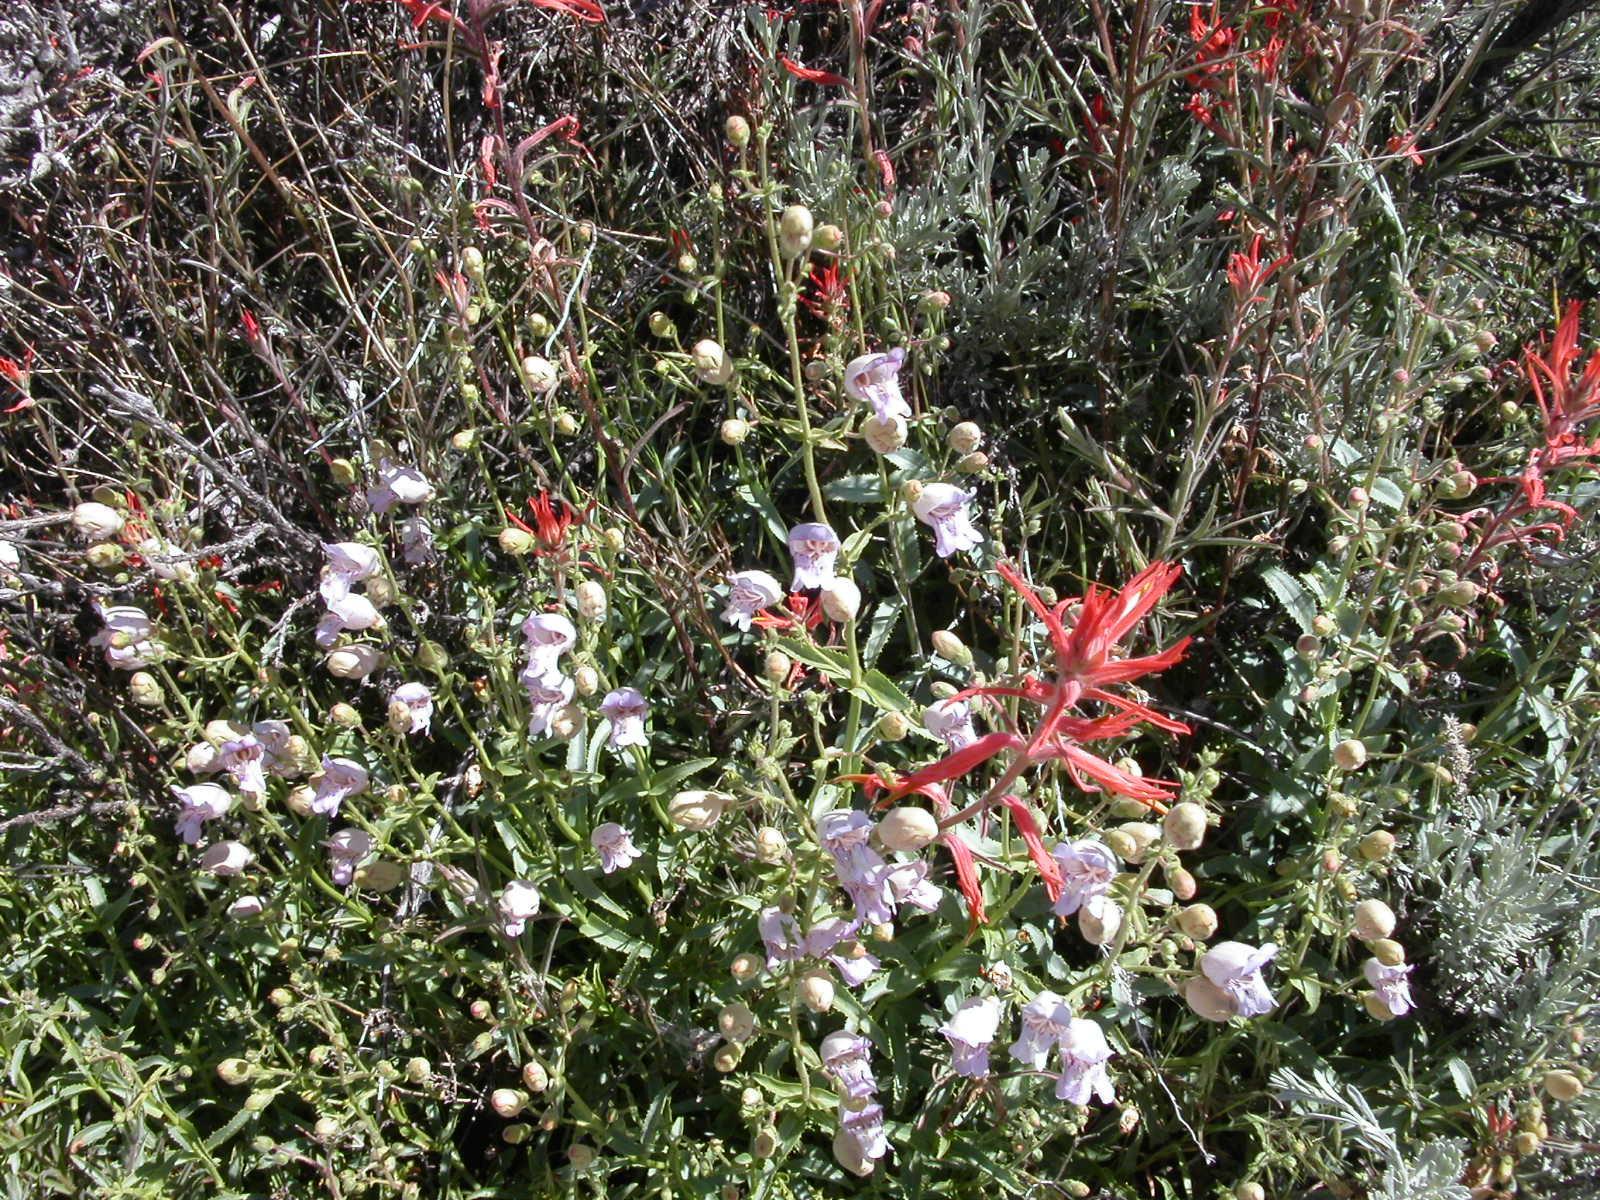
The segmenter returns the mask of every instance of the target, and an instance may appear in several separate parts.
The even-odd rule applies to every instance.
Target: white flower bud
[[[1584,1091],[1583,1081],[1574,1073],[1566,1070],[1551,1070],[1543,1076],[1542,1085],[1546,1093],[1557,1101],[1570,1102],[1580,1097]]]
[[[756,955],[748,953],[742,953],[734,957],[730,965],[730,970],[736,982],[745,983],[759,975],[763,966],[762,960]]]
[[[818,248],[826,252],[832,252],[837,250],[843,245],[845,238],[844,230],[836,224],[827,223],[816,227],[813,236],[813,244]]]
[[[380,656],[377,650],[367,645],[357,644],[340,648],[330,653],[326,660],[327,671],[336,677],[357,680],[364,679],[378,668]]]
[[[810,210],[802,205],[790,205],[783,210],[779,224],[780,246],[784,254],[791,257],[804,253],[810,248],[814,229],[814,219]]]
[[[329,718],[331,722],[341,728],[353,730],[360,727],[363,722],[359,712],[350,704],[343,702],[337,702],[329,709]]]
[[[211,774],[219,769],[216,762],[218,751],[217,747],[209,742],[200,742],[190,747],[186,753],[185,760],[186,770],[197,775]]]
[[[585,697],[594,695],[600,688],[600,678],[594,667],[584,664],[577,667],[573,674],[574,686],[577,694]]]
[[[1367,759],[1367,750],[1363,743],[1356,739],[1347,739],[1338,743],[1333,750],[1333,762],[1341,771],[1353,771],[1363,766]]]
[[[582,727],[584,719],[583,709],[575,704],[568,704],[557,710],[550,718],[550,734],[559,741],[570,741]]]
[[[792,670],[793,664],[789,656],[783,652],[774,650],[768,653],[765,659],[763,667],[763,675],[770,683],[781,683],[786,680]]]
[[[1201,903],[1192,905],[1180,911],[1176,919],[1177,925],[1184,934],[1198,941],[1205,941],[1214,935],[1218,927],[1218,916],[1208,904]]]
[[[927,810],[912,806],[904,806],[893,809],[881,819],[876,829],[878,840],[887,850],[913,853],[921,850],[937,838],[939,832],[937,819]]]
[[[74,529],[86,542],[104,542],[116,537],[123,529],[125,521],[121,514],[106,504],[91,501],[78,504],[72,512],[71,521]]]
[[[1395,928],[1397,919],[1390,906],[1380,900],[1371,899],[1362,901],[1355,906],[1354,915],[1354,930],[1357,937],[1364,941],[1373,941],[1390,937]]]
[[[736,114],[728,117],[724,123],[724,134],[729,144],[736,148],[742,148],[748,144],[751,136],[751,129],[747,120],[742,116]]]
[[[536,1061],[530,1061],[524,1065],[521,1074],[524,1085],[531,1093],[541,1093],[546,1090],[549,1084],[549,1077],[546,1068],[540,1063]]]
[[[1107,897],[1099,896],[1088,900],[1078,911],[1078,922],[1080,933],[1091,945],[1102,946],[1114,941],[1122,926],[1123,916],[1121,908]]]
[[[734,376],[734,365],[731,358],[719,343],[711,339],[703,339],[694,345],[691,354],[698,376],[702,382],[720,385],[728,383]]]
[[[1396,842],[1394,834],[1386,830],[1379,829],[1368,834],[1358,843],[1358,854],[1364,861],[1375,862],[1387,859],[1393,852]]]
[[[525,1094],[515,1089],[501,1088],[492,1092],[490,1100],[491,1106],[498,1115],[504,1118],[516,1117],[525,1107],[529,1098]]]
[[[217,1064],[216,1071],[219,1078],[226,1084],[236,1086],[241,1085],[248,1081],[252,1074],[252,1067],[245,1059],[235,1057],[222,1060]]]
[[[860,610],[861,604],[861,593],[859,587],[851,580],[840,576],[828,581],[821,590],[821,605],[826,616],[831,620],[842,623],[855,620]]]
[[[754,1036],[756,1025],[756,1019],[749,1007],[741,1002],[734,1002],[723,1007],[718,1014],[718,1028],[724,1038],[731,1042],[744,1043]]]
[[[729,418],[721,423],[719,435],[723,443],[730,446],[742,445],[748,438],[750,431],[750,426],[748,422],[739,418]]]
[[[126,560],[126,553],[122,546],[109,542],[103,542],[89,547],[85,552],[85,558],[89,565],[97,570],[109,571],[121,566]]]
[[[946,436],[946,444],[954,452],[961,455],[973,453],[981,446],[983,439],[982,431],[976,423],[969,421],[963,421],[952,427]]]
[[[1162,829],[1152,823],[1135,821],[1123,823],[1116,831],[1125,834],[1132,844],[1131,851],[1122,855],[1128,863],[1137,865],[1143,863],[1150,850],[1162,837]]]
[[[758,829],[755,839],[756,855],[759,860],[768,864],[775,864],[783,861],[788,854],[788,843],[782,832],[773,826],[765,826]]]
[[[899,741],[904,739],[909,733],[911,727],[909,719],[903,714],[891,711],[884,714],[877,723],[876,728],[877,735],[887,741]]]
[[[678,792],[669,802],[667,808],[668,818],[679,828],[691,831],[705,831],[715,826],[733,797],[725,793],[706,790],[687,790]]]
[[[1379,962],[1386,966],[1397,966],[1405,962],[1405,950],[1402,944],[1390,938],[1379,938],[1369,943],[1368,947]]]
[[[879,455],[886,455],[902,448],[906,443],[909,431],[906,421],[898,416],[891,416],[885,419],[869,414],[862,422],[861,431],[864,439],[870,448]]]
[[[942,629],[932,632],[931,643],[936,653],[947,661],[958,666],[967,667],[971,665],[973,660],[971,651],[957,635],[951,631]]]
[[[152,708],[160,706],[164,701],[164,692],[159,681],[148,672],[138,671],[129,677],[129,693],[134,703],[142,707]]]
[[[1368,1014],[1378,1021],[1386,1021],[1394,1019],[1396,1014],[1388,1008],[1381,997],[1376,992],[1366,992],[1361,994],[1361,1000]]]
[[[1261,1184],[1252,1181],[1239,1184],[1234,1191],[1234,1200],[1266,1200],[1266,1194]]]
[[[834,1001],[835,987],[827,970],[817,969],[802,975],[797,986],[800,997],[807,1008],[816,1013],[824,1013],[830,1010]]]
[[[549,360],[539,355],[531,355],[522,359],[521,365],[523,376],[531,390],[540,395],[546,395],[554,391],[559,383],[560,377],[558,368]]]
[[[1200,804],[1184,801],[1173,806],[1163,820],[1163,829],[1167,842],[1177,850],[1191,850],[1199,847],[1203,842],[1207,825],[1205,809]]]
[[[585,620],[597,622],[605,618],[608,607],[608,599],[604,587],[596,581],[590,580],[580,584],[576,591],[577,608],[580,615]]]

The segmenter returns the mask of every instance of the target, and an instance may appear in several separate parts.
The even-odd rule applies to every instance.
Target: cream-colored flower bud
[[[983,434],[981,429],[975,422],[963,421],[951,428],[946,436],[946,444],[954,452],[960,455],[965,455],[977,451],[983,442]]]
[[[733,977],[737,982],[744,983],[756,978],[760,973],[763,967],[763,962],[756,954],[742,953],[734,957],[730,965],[730,970]]]
[[[719,385],[726,384],[733,378],[734,372],[733,360],[719,343],[711,339],[703,339],[694,345],[691,355],[699,379],[705,383]]]
[[[529,1097],[519,1090],[508,1088],[500,1088],[492,1092],[490,1100],[491,1107],[500,1117],[509,1118],[517,1116],[526,1106]]]
[[[757,830],[755,838],[756,857],[763,863],[776,864],[784,861],[788,853],[788,843],[783,833],[775,827],[764,826]]]
[[[1138,844],[1133,837],[1121,828],[1115,828],[1108,831],[1103,835],[1103,839],[1110,850],[1125,862],[1132,862],[1134,856],[1140,853]]]
[[[939,290],[934,290],[924,293],[919,299],[919,305],[926,310],[937,312],[947,310],[953,300],[947,291]]]
[[[1553,1070],[1545,1073],[1542,1080],[1542,1085],[1545,1092],[1557,1101],[1568,1102],[1578,1099],[1584,1092],[1584,1083],[1575,1073],[1565,1070]]]
[[[1526,1157],[1538,1152],[1543,1140],[1537,1131],[1524,1130],[1514,1135],[1512,1142],[1513,1151],[1519,1157]]]
[[[941,629],[933,632],[930,639],[935,652],[946,661],[958,666],[969,667],[973,661],[972,653],[959,636],[951,631]]]
[[[1377,862],[1388,858],[1394,850],[1396,839],[1392,832],[1381,830],[1375,830],[1363,837],[1358,845],[1358,853],[1364,861]]]
[[[1363,743],[1356,739],[1347,739],[1338,743],[1333,750],[1333,762],[1341,771],[1354,771],[1364,765],[1367,759],[1367,750]]]
[[[1365,992],[1360,995],[1362,1003],[1369,1015],[1380,1021],[1388,1021],[1394,1019],[1396,1014],[1390,1010],[1377,993],[1373,992]]]
[[[816,226],[813,237],[813,244],[819,249],[826,252],[835,252],[843,245],[845,237],[844,230],[837,225],[832,223]]]
[[[413,1084],[419,1084],[426,1083],[432,1076],[432,1065],[426,1057],[416,1056],[407,1061],[404,1072],[406,1079]]]
[[[149,708],[158,707],[164,703],[164,692],[160,683],[153,675],[139,670],[128,678],[130,697],[137,706]]]
[[[185,767],[192,774],[200,775],[212,773],[219,769],[216,763],[218,748],[211,743],[202,741],[193,745],[185,753]]]
[[[1176,923],[1183,933],[1198,941],[1208,940],[1216,933],[1218,926],[1218,917],[1213,908],[1205,903],[1189,905],[1177,914]]]
[[[900,449],[906,444],[909,429],[903,417],[893,416],[881,420],[877,415],[869,415],[862,421],[861,430],[863,437],[870,449],[880,455],[887,455]]]
[[[286,797],[286,806],[296,815],[303,818],[308,818],[313,814],[312,805],[315,795],[314,789],[308,786],[300,786],[291,790]]]
[[[560,381],[560,372],[556,365],[547,358],[537,355],[530,355],[522,359],[521,364],[522,375],[530,390],[541,395],[547,395],[556,389]]]
[[[225,742],[241,739],[250,734],[249,728],[239,723],[221,719],[217,719],[207,723],[203,730],[203,736],[208,743],[219,747]]]
[[[575,416],[569,412],[560,412],[556,417],[554,423],[555,432],[562,437],[572,437],[577,435],[580,430],[580,426]]]
[[[608,598],[604,587],[597,581],[589,580],[579,585],[576,591],[577,608],[580,616],[587,621],[598,622],[605,618],[608,608]]]
[[[798,983],[797,988],[801,1001],[814,1013],[824,1013],[830,1010],[834,1002],[835,988],[830,974],[824,969],[817,969],[802,975]]]
[[[736,114],[730,116],[725,120],[723,129],[726,140],[735,148],[742,148],[749,144],[751,133],[751,129],[747,120],[742,116]]]
[[[883,715],[876,724],[876,731],[879,737],[887,741],[901,741],[909,734],[911,726],[908,718],[898,712],[891,711]]]
[[[549,1077],[546,1068],[540,1063],[536,1061],[529,1061],[522,1067],[521,1076],[524,1085],[528,1091],[535,1094],[544,1092],[549,1084]]]
[[[608,549],[615,553],[621,553],[627,548],[627,534],[622,528],[613,526],[605,529],[601,535]]]
[[[876,837],[885,848],[892,851],[914,853],[921,850],[935,840],[939,833],[938,823],[934,815],[924,809],[912,806],[901,806],[893,809],[883,817],[876,827]]]
[[[806,252],[811,246],[814,229],[814,219],[810,209],[802,205],[792,205],[785,208],[780,216],[779,229],[780,247],[785,255],[792,257]]]
[[[469,428],[460,430],[453,434],[450,440],[451,447],[456,451],[465,453],[473,449],[477,445],[478,435],[476,429]]]
[[[1190,1009],[1205,1020],[1218,1023],[1227,1022],[1235,1013],[1235,1004],[1228,994],[1204,976],[1196,976],[1185,984],[1183,990],[1184,999]]]
[[[389,860],[381,859],[357,868],[354,878],[359,888],[380,892],[392,891],[406,881],[408,877],[406,870],[399,864]]]
[[[1405,950],[1402,944],[1390,938],[1381,938],[1372,941],[1367,945],[1372,954],[1385,966],[1398,966],[1405,962]]]
[[[596,1155],[593,1148],[583,1143],[575,1143],[568,1148],[568,1159],[569,1163],[575,1171],[582,1172],[587,1170],[593,1165]]]
[[[738,446],[743,444],[748,438],[750,431],[750,425],[746,420],[739,418],[729,418],[722,422],[719,431],[720,438],[723,443],[730,446]]]
[[[253,1071],[251,1064],[244,1059],[235,1057],[222,1060],[217,1064],[216,1071],[218,1076],[224,1083],[235,1086],[244,1084],[251,1078]]]
[[[577,667],[573,673],[574,688],[578,695],[586,697],[596,694],[600,687],[600,678],[595,668],[587,664],[582,664]]]
[[[648,319],[648,327],[654,336],[665,339],[675,336],[676,332],[676,326],[669,316],[664,312],[658,310],[652,312]]]
[[[679,828],[691,831],[705,831],[716,825],[727,806],[734,798],[729,794],[710,790],[685,790],[675,794],[667,805],[668,818]]]
[[[1234,1191],[1234,1200],[1266,1200],[1266,1194],[1262,1186],[1258,1183],[1251,1181],[1239,1184]]]
[[[781,683],[787,679],[791,672],[793,665],[792,659],[784,652],[773,650],[766,655],[763,666],[763,676],[771,683]]]
[[[1116,830],[1125,834],[1133,843],[1132,852],[1123,856],[1127,862],[1137,865],[1143,863],[1149,852],[1163,836],[1161,828],[1149,822],[1132,821],[1120,825]]]
[[[1197,881],[1192,873],[1182,867],[1172,867],[1165,872],[1166,881],[1175,899],[1184,902],[1191,900],[1197,892]]]
[[[737,1068],[742,1058],[743,1050],[739,1043],[729,1042],[719,1047],[713,1055],[712,1063],[715,1070],[724,1074],[730,1073]]]
[[[851,579],[836,577],[827,582],[821,590],[820,599],[824,613],[830,620],[843,623],[855,620],[860,610],[862,599],[860,589]]]
[[[109,571],[121,566],[126,560],[126,552],[122,546],[109,542],[103,542],[89,547],[85,552],[85,561],[96,570]]]
[[[550,734],[560,741],[570,741],[582,728],[584,720],[584,713],[581,707],[575,704],[568,704],[556,711],[550,719]]]
[[[750,1008],[741,1002],[734,1002],[723,1007],[718,1014],[718,1028],[724,1038],[731,1042],[742,1043],[751,1039],[754,1035],[756,1027],[756,1019]]]
[[[987,455],[979,450],[961,457],[956,464],[957,470],[964,474],[977,474],[988,468],[990,460]]]
[[[125,519],[118,511],[103,503],[89,501],[78,504],[72,511],[71,522],[74,529],[86,542],[104,542],[116,537],[124,527]]]
[[[481,279],[485,269],[485,261],[481,250],[475,246],[468,246],[463,249],[461,256],[461,265],[464,274],[473,279]]]
[[[367,645],[357,644],[336,649],[328,655],[326,661],[327,671],[336,677],[360,681],[377,669],[381,657],[377,650]]]
[[[1123,922],[1123,912],[1116,903],[1105,897],[1098,897],[1084,904],[1077,912],[1079,932],[1090,945],[1100,946],[1108,944],[1115,940]]]
[[[387,724],[391,731],[398,734],[409,734],[412,722],[410,706],[403,700],[396,699],[391,701],[387,710]]]
[[[448,666],[450,661],[448,653],[444,647],[436,641],[429,640],[421,643],[417,651],[415,660],[418,665],[424,669],[436,672],[441,672]]]
[[[901,499],[908,505],[913,505],[921,497],[925,486],[922,481],[913,479],[905,482],[901,485],[900,492]]]
[[[1354,911],[1354,931],[1357,937],[1368,942],[1389,937],[1395,929],[1396,917],[1390,906],[1380,900],[1368,899],[1356,904]]]
[[[1203,842],[1207,826],[1206,812],[1202,806],[1194,802],[1184,801],[1173,806],[1163,819],[1162,827],[1168,844],[1179,850],[1191,850],[1199,847]]]
[[[343,702],[336,702],[329,710],[329,718],[332,723],[344,729],[354,729],[360,727],[363,722],[359,712],[350,704]]]

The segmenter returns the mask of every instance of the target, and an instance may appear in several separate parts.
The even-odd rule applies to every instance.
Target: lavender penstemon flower
[[[347,828],[335,834],[324,843],[328,853],[331,880],[338,886],[347,886],[352,882],[356,868],[372,851],[374,844],[372,837],[364,831],[356,828]]]
[[[402,731],[411,735],[430,732],[434,705],[432,693],[427,686],[419,682],[401,684],[391,695],[389,703],[392,721],[398,717]]]
[[[219,785],[207,783],[199,783],[183,787],[173,787],[172,792],[179,800],[181,807],[175,826],[175,834],[188,844],[194,845],[201,839],[205,822],[223,817],[233,806],[233,797]]]
[[[1051,853],[1059,866],[1063,891],[1053,908],[1055,914],[1063,917],[1072,915],[1090,900],[1108,894],[1117,873],[1117,860],[1109,848],[1096,840],[1081,839],[1075,842],[1059,842]]]
[[[1037,1069],[1042,1069],[1052,1048],[1059,1045],[1069,1030],[1072,1015],[1060,996],[1046,989],[1040,992],[1024,1006],[1021,1015],[1021,1032],[1010,1048],[1011,1056]]]
[[[971,521],[969,506],[975,494],[947,484],[931,483],[924,486],[912,506],[917,518],[934,529],[936,553],[943,559],[960,552],[977,549],[982,544],[982,536]]]
[[[922,718],[924,726],[930,733],[944,742],[948,750],[954,752],[971,745],[978,739],[969,704],[962,700],[946,699],[924,708]]]
[[[648,747],[648,738],[644,728],[644,719],[649,707],[648,703],[642,693],[631,687],[623,687],[610,692],[602,699],[601,712],[612,723],[608,744],[613,751],[620,751],[629,746]]]
[[[1378,1000],[1389,1013],[1396,1017],[1402,1016],[1413,1010],[1415,1006],[1408,979],[1413,967],[1408,964],[1387,965],[1374,956],[1363,963],[1363,973],[1367,981],[1373,988]]]
[[[834,575],[837,556],[843,544],[831,526],[819,523],[802,523],[790,529],[787,540],[795,568],[790,590],[797,591],[824,587]]]
[[[364,767],[350,759],[323,756],[321,773],[312,780],[314,792],[310,807],[317,815],[336,816],[344,799],[366,792],[370,777]]]
[[[885,423],[894,418],[910,418],[913,412],[901,393],[898,375],[904,363],[905,351],[899,347],[887,352],[862,355],[851,360],[845,367],[843,381],[846,394],[859,402],[870,404],[877,419]]]
[[[747,632],[757,611],[781,601],[784,593],[777,580],[768,573],[758,570],[739,571],[730,576],[728,602],[721,615],[723,620]]]
[[[938,1030],[950,1044],[952,1052],[952,1069],[955,1074],[969,1078],[985,1078],[989,1072],[989,1048],[997,1033],[1002,1005],[996,997],[974,997],[965,1001]]]
[[[1202,957],[1201,970],[1205,977],[1231,999],[1238,1016],[1251,1017],[1265,1014],[1275,1008],[1275,1001],[1260,972],[1278,954],[1276,945],[1269,943],[1258,949],[1239,942],[1227,941],[1214,946]]]
[[[628,867],[642,855],[631,842],[631,832],[623,826],[614,822],[607,822],[593,829],[590,840],[592,848],[600,855],[603,874],[609,874]]]
[[[1070,1020],[1066,1033],[1060,1041],[1062,1072],[1058,1078],[1055,1093],[1057,1099],[1081,1106],[1088,1105],[1091,1095],[1105,1105],[1115,1101],[1114,1089],[1105,1065],[1113,1055],[1102,1028],[1092,1020],[1074,1017]]]
[[[541,900],[538,888],[530,882],[523,880],[512,880],[505,885],[498,900],[497,911],[500,918],[502,932],[508,937],[517,937],[523,932],[526,922],[539,913]]]

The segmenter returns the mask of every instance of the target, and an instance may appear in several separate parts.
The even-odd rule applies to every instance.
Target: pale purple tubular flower
[[[1217,944],[1207,951],[1201,961],[1201,971],[1209,980],[1233,1000],[1238,1016],[1251,1017],[1265,1014],[1275,1008],[1275,1001],[1260,972],[1277,954],[1277,945],[1269,943],[1258,949],[1242,943],[1228,941]]]
[[[851,987],[860,986],[878,970],[881,964],[855,936],[861,924],[860,920],[847,922],[837,917],[831,917],[815,924],[805,937],[803,947],[805,956],[829,962],[838,972],[846,984]]]
[[[1407,964],[1385,965],[1377,957],[1366,959],[1363,969],[1365,977],[1374,990],[1382,1004],[1397,1018],[1413,1010],[1415,1006],[1408,979],[1413,967]]]
[[[220,877],[238,876],[254,859],[254,853],[239,841],[220,841],[212,844],[203,851],[197,862],[198,869]]]
[[[761,910],[758,919],[758,928],[767,953],[767,970],[775,970],[781,963],[796,961],[805,956],[806,950],[805,939],[801,932],[799,923],[793,915],[785,912],[780,908],[774,906]]]
[[[829,1075],[844,1095],[855,1100],[868,1099],[876,1093],[877,1087],[870,1063],[871,1040],[842,1030],[824,1037],[819,1051],[824,1071]]]
[[[1105,1064],[1114,1055],[1102,1029],[1096,1022],[1083,1018],[1072,1018],[1065,1036],[1060,1042],[1062,1069],[1055,1091],[1056,1098],[1080,1106],[1087,1106],[1092,1095],[1103,1104],[1112,1104],[1115,1099],[1114,1089]]]
[[[115,669],[134,670],[150,665],[159,656],[159,648],[151,638],[153,623],[144,611],[134,606],[114,605],[98,607],[105,627],[91,639],[92,644],[102,647],[108,665]]]
[[[638,690],[631,687],[623,687],[610,692],[602,699],[601,712],[612,723],[608,744],[613,751],[620,751],[628,746],[648,747],[648,738],[644,728],[644,719],[649,707],[647,700]]]
[[[874,1102],[859,1108],[853,1108],[841,1101],[840,1110],[840,1129],[856,1146],[862,1159],[875,1160],[884,1156],[889,1149],[884,1126],[884,1111],[881,1105]]]
[[[502,890],[497,907],[502,929],[506,937],[517,937],[523,932],[526,922],[539,913],[541,900],[537,887],[529,881],[513,880],[506,884]]]
[[[575,693],[575,684],[571,678],[558,674],[545,674],[529,678],[529,672],[533,669],[531,665],[519,678],[527,690],[530,708],[528,731],[529,737],[541,737],[549,734],[556,714],[571,702]]]
[[[847,883],[865,878],[882,865],[884,860],[869,844],[874,825],[869,816],[861,811],[852,809],[835,809],[820,815],[816,822],[820,843],[834,860],[841,882]]]
[[[842,544],[836,532],[824,523],[804,523],[794,526],[788,533],[787,542],[795,567],[791,590],[796,591],[823,587],[833,578],[836,560]]]
[[[974,997],[965,1001],[938,1030],[950,1044],[952,1052],[952,1069],[955,1074],[968,1078],[985,1078],[989,1072],[989,1048],[998,1031],[1001,1007],[1000,1001],[993,997]]]
[[[348,592],[343,595],[327,601],[327,615],[336,618],[342,631],[365,631],[378,625],[382,619],[375,605],[362,593]]]
[[[363,581],[378,572],[381,562],[377,549],[355,542],[324,543],[322,547],[328,558],[327,573],[343,580],[347,591],[351,584]]]
[[[966,701],[946,699],[924,708],[922,716],[924,727],[932,734],[944,742],[950,751],[957,751],[973,744],[977,738],[970,706]]]
[[[1038,993],[1023,1009],[1021,1015],[1021,1032],[1018,1039],[1010,1048],[1011,1056],[1028,1064],[1036,1070],[1042,1068],[1052,1047],[1058,1045],[1067,1034],[1072,1016],[1061,997],[1047,989]]]
[[[928,877],[931,869],[927,861],[918,859],[910,862],[886,865],[882,870],[883,879],[897,905],[908,905],[925,913],[935,912],[943,897],[943,890]]]
[[[365,768],[352,760],[344,758],[331,758],[325,755],[321,763],[322,771],[313,781],[314,792],[310,805],[312,812],[320,815],[335,816],[346,798],[364,793],[368,789],[369,775]]]
[[[260,797],[266,794],[265,764],[266,748],[253,733],[240,738],[227,741],[218,748],[217,765],[232,777],[240,792],[250,796]]]
[[[381,459],[378,471],[380,482],[366,492],[367,502],[376,515],[383,515],[396,503],[411,505],[421,504],[434,496],[434,488],[417,467],[396,464],[388,459]]]
[[[330,611],[322,614],[314,630],[314,639],[319,648],[326,650],[332,650],[340,640],[345,627],[340,618],[334,613]]]
[[[600,856],[603,873],[608,874],[628,867],[642,855],[631,842],[631,832],[619,823],[609,822],[596,827],[590,836],[591,845]]]
[[[431,733],[431,718],[434,708],[432,693],[427,686],[419,682],[410,682],[400,685],[390,696],[390,707],[398,703],[404,705],[409,714],[409,724],[407,734]]]
[[[723,620],[745,631],[749,630],[752,619],[757,612],[780,601],[784,595],[782,588],[774,577],[762,570],[739,571],[729,577],[729,592],[727,605],[721,615]]]
[[[871,405],[879,421],[888,421],[895,417],[910,418],[913,412],[901,393],[898,376],[905,360],[905,351],[899,347],[884,353],[868,354],[856,357],[847,364],[844,371],[844,389],[851,398]]]
[[[298,772],[299,764],[290,750],[291,729],[287,722],[273,719],[253,722],[251,732],[264,748],[264,763],[266,771],[284,778],[293,778]]]
[[[231,809],[233,802],[232,796],[217,784],[199,783],[185,787],[173,787],[172,791],[179,800],[181,807],[175,826],[175,832],[186,844],[193,845],[200,840],[205,822],[222,817]]]
[[[1057,916],[1070,916],[1090,900],[1108,894],[1117,873],[1117,860],[1109,848],[1096,840],[1084,839],[1072,842],[1058,842],[1052,853],[1060,869],[1063,891],[1052,909]]]
[[[926,485],[913,504],[913,510],[920,521],[934,528],[936,553],[943,559],[963,551],[978,549],[982,542],[982,536],[970,520],[969,505],[975,494],[948,484],[932,483]]]
[[[407,563],[414,566],[425,564],[434,558],[434,545],[433,532],[430,524],[425,518],[415,516],[401,519],[396,525],[401,540],[402,556]]]
[[[324,844],[328,852],[331,879],[337,886],[347,886],[352,882],[356,867],[371,853],[374,843],[372,837],[363,830],[348,827],[335,834]]]
[[[577,643],[577,631],[571,621],[557,613],[535,612],[524,620],[521,627],[529,657],[528,671],[542,675],[555,674],[558,660]]]

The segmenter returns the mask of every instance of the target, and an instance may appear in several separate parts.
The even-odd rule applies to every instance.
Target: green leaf
[[[1303,633],[1310,633],[1316,613],[1316,604],[1304,586],[1284,569],[1270,565],[1262,571],[1262,579],[1282,607],[1297,622]]]
[[[884,499],[882,481],[877,474],[862,474],[840,478],[828,484],[824,489],[825,498],[846,503],[857,503],[880,502]]]

